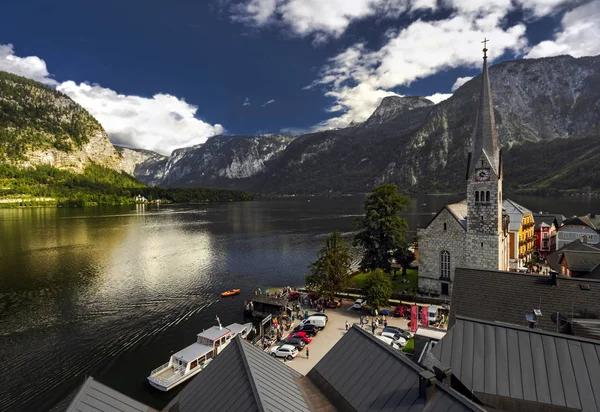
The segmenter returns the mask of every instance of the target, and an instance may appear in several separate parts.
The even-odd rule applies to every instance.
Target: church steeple
[[[493,170],[497,177],[500,178],[500,158],[498,140],[496,132],[491,89],[488,75],[487,60],[487,39],[484,39],[483,58],[483,70],[481,78],[481,87],[477,113],[476,122],[472,138],[472,146],[467,174],[467,180],[471,177],[482,155],[485,155]]]

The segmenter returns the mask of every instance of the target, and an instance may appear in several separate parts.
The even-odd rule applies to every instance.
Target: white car
[[[392,327],[385,327],[380,335],[384,336],[389,337],[395,340],[399,338],[403,338],[406,340],[413,336],[410,332],[402,330],[398,328]]]
[[[379,335],[377,335],[377,338],[396,349],[400,349],[405,346],[406,342],[405,338],[394,339],[387,336]]]
[[[352,307],[354,309],[359,310],[363,308],[367,303],[365,299],[360,298],[356,300]]]
[[[272,347],[270,351],[271,356],[276,357],[280,357],[285,358],[289,360],[291,360],[297,356],[298,352],[298,351],[294,346],[285,344],[284,345]]]

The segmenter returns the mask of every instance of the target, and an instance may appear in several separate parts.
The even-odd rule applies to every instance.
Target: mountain
[[[45,165],[82,174],[86,166],[93,164],[116,170],[122,170],[122,158],[110,142],[106,133],[94,117],[67,96],[52,88],[35,81],[5,72],[0,70],[0,163],[22,167]]]
[[[115,147],[122,157],[122,167],[125,172],[135,177],[142,182],[151,186],[155,186],[162,182],[165,172],[169,157],[157,153],[152,151],[141,149],[134,149],[115,145]]]
[[[475,118],[480,80],[478,75],[458,89],[452,97],[436,105],[422,97],[386,97],[368,120],[360,124],[353,123],[350,127],[307,134],[295,138],[288,136],[215,136],[201,146],[183,149],[171,156],[163,173],[161,185],[216,186],[239,188],[270,193],[366,192],[383,182],[394,182],[405,192],[464,192],[465,167]],[[597,174],[598,146],[600,135],[600,56],[576,58],[567,55],[548,58],[503,62],[489,68],[498,134],[503,149],[505,184],[508,188],[528,190],[600,190]]]

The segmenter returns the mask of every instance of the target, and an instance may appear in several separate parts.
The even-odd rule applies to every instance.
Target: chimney
[[[419,397],[425,400],[426,404],[430,400],[433,395],[435,391],[435,375],[431,372],[427,370],[423,370],[425,371],[420,372],[419,381]]]
[[[433,367],[433,371],[435,374],[437,380],[441,382],[443,382],[449,385],[450,385],[451,375],[452,377],[451,369],[450,367],[444,364],[440,363],[440,364],[436,365]]]

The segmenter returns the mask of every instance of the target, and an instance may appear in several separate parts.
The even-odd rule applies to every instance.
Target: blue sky
[[[113,142],[168,153],[174,148],[200,143],[217,133],[253,135],[266,133],[297,132],[346,126],[351,120],[364,121],[386,94],[433,96],[435,102],[450,96],[457,79],[477,75],[481,64],[481,39],[488,36],[491,63],[517,58],[570,54],[577,56],[600,54],[600,1],[524,0],[182,0],[57,1],[21,0],[0,3],[0,69],[40,80],[70,95],[99,119]]]

